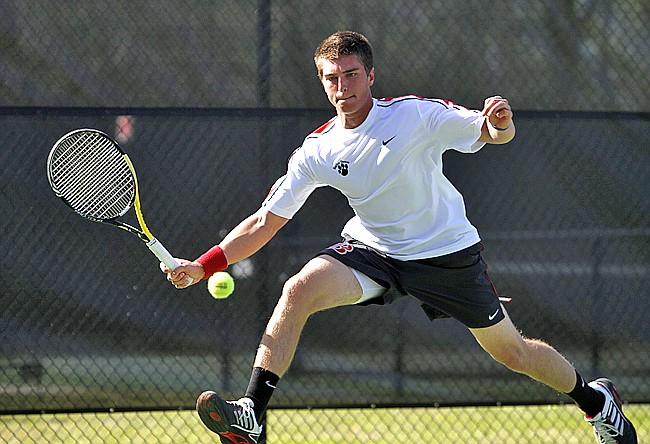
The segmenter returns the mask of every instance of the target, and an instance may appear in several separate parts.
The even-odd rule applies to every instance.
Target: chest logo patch
[[[347,176],[349,173],[349,161],[339,160],[334,166],[333,168],[342,176]]]
[[[389,143],[397,136],[395,135],[390,138],[386,140],[382,140],[382,146],[385,146],[389,144],[387,143]]]

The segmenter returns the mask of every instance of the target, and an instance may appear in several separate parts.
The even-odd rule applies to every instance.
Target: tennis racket
[[[79,129],[67,133],[55,143],[48,156],[47,167],[48,180],[55,194],[78,214],[90,220],[115,226],[134,234],[146,244],[156,257],[168,267],[173,270],[179,266],[178,262],[152,234],[145,222],[141,209],[136,172],[128,156],[115,141],[103,132],[93,129]],[[116,219],[126,214],[133,206],[140,229]]]

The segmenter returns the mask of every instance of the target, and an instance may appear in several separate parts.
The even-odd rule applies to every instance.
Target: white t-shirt
[[[353,238],[400,260],[412,260],[440,256],[461,250],[480,241],[477,229],[467,220],[463,197],[443,174],[442,156],[446,150],[453,149],[463,152],[476,152],[485,144],[478,141],[485,118],[480,112],[464,108],[447,101],[420,98],[414,95],[388,99],[373,99],[373,106],[365,121],[354,129],[344,129],[336,117],[308,136],[290,159],[287,173],[276,182],[263,204],[272,214],[291,219],[317,187],[330,186],[344,194],[356,215],[345,224],[341,235]]]

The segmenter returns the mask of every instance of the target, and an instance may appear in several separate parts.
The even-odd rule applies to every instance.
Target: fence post
[[[603,237],[597,234],[594,240],[592,249],[593,265],[592,283],[593,287],[593,299],[591,302],[592,326],[591,341],[591,369],[593,376],[599,375],[600,361],[600,347],[602,340],[602,335],[600,331],[601,321],[601,312],[604,299],[604,283],[601,274],[601,266],[604,252],[603,241]]]
[[[257,84],[258,108],[268,108],[270,105],[270,96],[271,56],[270,52],[271,44],[271,0],[258,0],[257,17],[258,21],[257,34],[258,79]]]

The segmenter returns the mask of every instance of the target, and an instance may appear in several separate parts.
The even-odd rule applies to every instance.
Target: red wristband
[[[205,274],[203,279],[207,279],[215,273],[224,270],[228,267],[228,261],[223,251],[219,245],[214,246],[195,260],[203,266]]]

